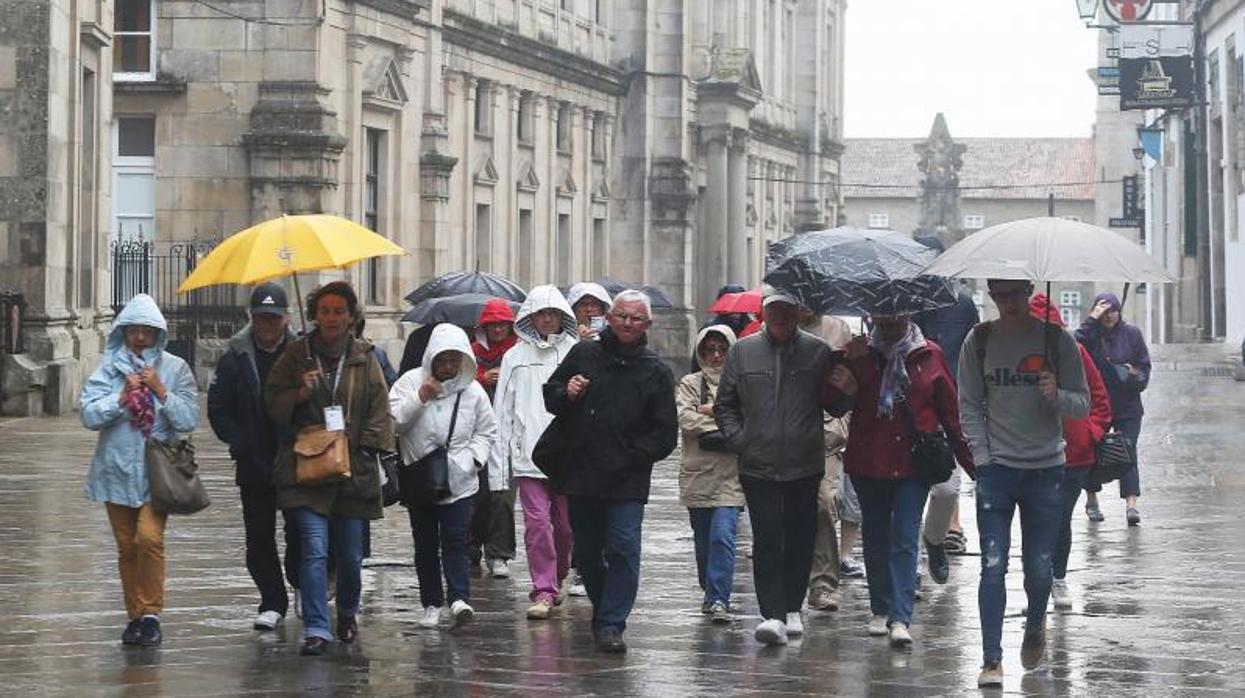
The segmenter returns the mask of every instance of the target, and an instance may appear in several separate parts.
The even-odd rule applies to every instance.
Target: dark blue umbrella
[[[417,288],[404,298],[413,305],[432,298],[443,298],[468,294],[482,294],[514,301],[521,303],[526,298],[526,294],[517,284],[502,276],[486,272],[475,271],[471,272],[454,272],[443,274]]]
[[[899,232],[836,228],[831,230],[801,233],[774,243],[768,251],[766,282],[793,295],[809,308],[821,314],[883,316],[906,315],[953,305],[956,301],[956,293],[947,278],[923,274],[924,269],[937,257],[937,253]]]

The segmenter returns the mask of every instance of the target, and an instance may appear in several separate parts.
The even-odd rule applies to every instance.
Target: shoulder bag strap
[[[456,425],[460,404],[464,390],[459,392],[456,398],[454,406],[445,448],[448,452],[450,446]]]

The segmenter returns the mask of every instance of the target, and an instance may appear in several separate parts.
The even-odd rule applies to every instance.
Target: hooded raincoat
[[[490,370],[499,368],[505,355],[518,341],[513,329],[505,340],[497,344],[490,344],[484,325],[499,323],[508,323],[513,326],[516,317],[507,300],[498,298],[488,301],[482,311],[475,332],[475,339],[471,345],[477,365],[477,379],[483,383],[486,373]],[[493,391],[486,387],[486,391],[492,398]]]
[[[520,309],[514,327],[520,341],[503,359],[494,402],[498,420],[497,439],[490,462],[489,476],[490,490],[497,491],[509,489],[512,477],[546,478],[544,474],[531,462],[531,455],[537,442],[554,417],[546,409],[542,389],[554,371],[578,341],[577,326],[570,306],[555,286],[533,287]],[[533,324],[533,316],[542,309],[555,309],[562,315],[562,325],[559,332],[542,339]]]
[[[712,405],[716,398],[721,371],[710,369],[700,349],[710,333],[720,335],[732,346],[736,340],[734,332],[727,325],[713,325],[700,330],[696,342],[696,351],[702,370],[685,376],[678,385],[676,395],[679,423],[683,438],[682,454],[679,482],[681,503],[688,508],[741,507],[746,504],[738,477],[738,457],[735,453],[704,451],[699,448],[699,435],[719,429],[713,417],[702,414],[697,409],[704,404]]]
[[[89,378],[81,393],[81,421],[86,428],[100,433],[84,488],[85,496],[92,501],[111,503],[133,508],[141,507],[150,497],[145,458],[145,440],[141,431],[131,423],[126,408],[119,403],[126,377],[147,366],[154,367],[167,392],[163,401],[152,396],[155,419],[150,437],[162,441],[176,440],[196,429],[199,414],[197,385],[193,373],[184,360],[165,351],[168,340],[167,324],[154,299],[145,294],[138,294],[118,314],[109,333],[101,364]],[[140,357],[135,356],[125,347],[124,328],[133,324],[157,328],[157,342]]]
[[[1086,380],[1090,395],[1090,412],[1088,416],[1078,419],[1063,417],[1063,430],[1065,442],[1066,468],[1090,467],[1096,463],[1096,447],[1110,427],[1113,419],[1109,397],[1102,377],[1087,349],[1078,342],[1078,347],[1085,371]],[[1057,306],[1050,305],[1045,294],[1037,294],[1030,301],[1030,313],[1038,319],[1047,318],[1051,324],[1062,328],[1064,323]]]
[[[476,363],[466,333],[456,326],[443,323],[433,329],[421,366],[404,374],[389,392],[389,410],[396,426],[405,467],[410,467],[424,456],[439,448],[446,448],[448,454],[450,495],[437,504],[449,504],[474,495],[479,489],[478,466],[487,462],[496,437],[496,420],[487,394],[476,380]],[[457,352],[463,356],[458,375],[442,383],[440,392],[425,404],[419,399],[419,389],[432,369],[435,358],[445,352]],[[456,404],[458,412],[452,439],[449,431]]]
[[[1147,388],[1151,370],[1151,362],[1146,343],[1139,328],[1124,322],[1123,317],[1110,331],[1093,317],[1087,317],[1075,333],[1076,339],[1088,349],[1101,375],[1109,395],[1114,419],[1133,419],[1142,417],[1144,413],[1141,394]],[[1113,310],[1120,312],[1122,305],[1119,298],[1110,292],[1096,296],[1091,307],[1105,300]],[[1131,376],[1125,364],[1132,365],[1138,372]]]

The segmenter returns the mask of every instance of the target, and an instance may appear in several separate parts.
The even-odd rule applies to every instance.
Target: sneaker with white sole
[[[568,576],[567,593],[573,597],[583,597],[587,596],[586,589],[582,580],[582,577],[577,569],[572,569]]]
[[[429,606],[424,609],[423,615],[418,622],[420,627],[429,628],[436,628],[440,622],[442,611],[441,607]]]
[[[732,621],[729,604],[719,601],[711,603],[708,614],[710,616],[711,622],[719,624],[726,624]]]
[[[474,618],[474,611],[472,607],[464,601],[460,599],[453,602],[450,609],[454,627],[460,627],[469,623]]]
[[[804,630],[802,619],[802,613],[798,611],[796,612],[788,612],[786,620],[786,631],[788,636],[799,636],[803,634]]]
[[[1073,607],[1072,599],[1065,580],[1057,579],[1053,581],[1051,589],[1051,598],[1055,609],[1061,611],[1071,610]]]
[[[553,605],[553,600],[542,596],[537,598],[527,611],[525,616],[530,620],[544,620],[549,618]]]
[[[888,636],[888,620],[886,616],[878,615],[872,615],[867,626],[867,632],[869,636],[876,637]]]
[[[507,561],[503,559],[490,559],[486,562],[491,578],[508,578],[510,573]]]
[[[275,630],[282,621],[285,616],[273,610],[267,610],[259,613],[253,621],[253,629],[261,631],[270,631]]]
[[[889,641],[892,647],[899,649],[908,648],[913,644],[913,639],[909,631],[909,626],[901,622],[895,622],[890,625],[889,634]]]
[[[995,661],[984,664],[979,675],[978,684],[979,688],[991,688],[996,687],[1001,688],[1003,685],[1003,671],[1001,662]]]
[[[782,620],[772,619],[768,619],[763,621],[756,627],[754,635],[756,640],[764,644],[773,646],[787,644],[788,635],[786,627]]]

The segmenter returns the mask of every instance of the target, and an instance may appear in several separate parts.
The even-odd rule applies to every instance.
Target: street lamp
[[[1096,19],[1099,2],[1099,0],[1076,0],[1078,10],[1080,19],[1087,21],[1092,21]]]
[[[1139,162],[1141,162],[1146,153],[1145,148],[1141,146],[1137,146],[1132,149],[1132,153],[1135,159]]]

